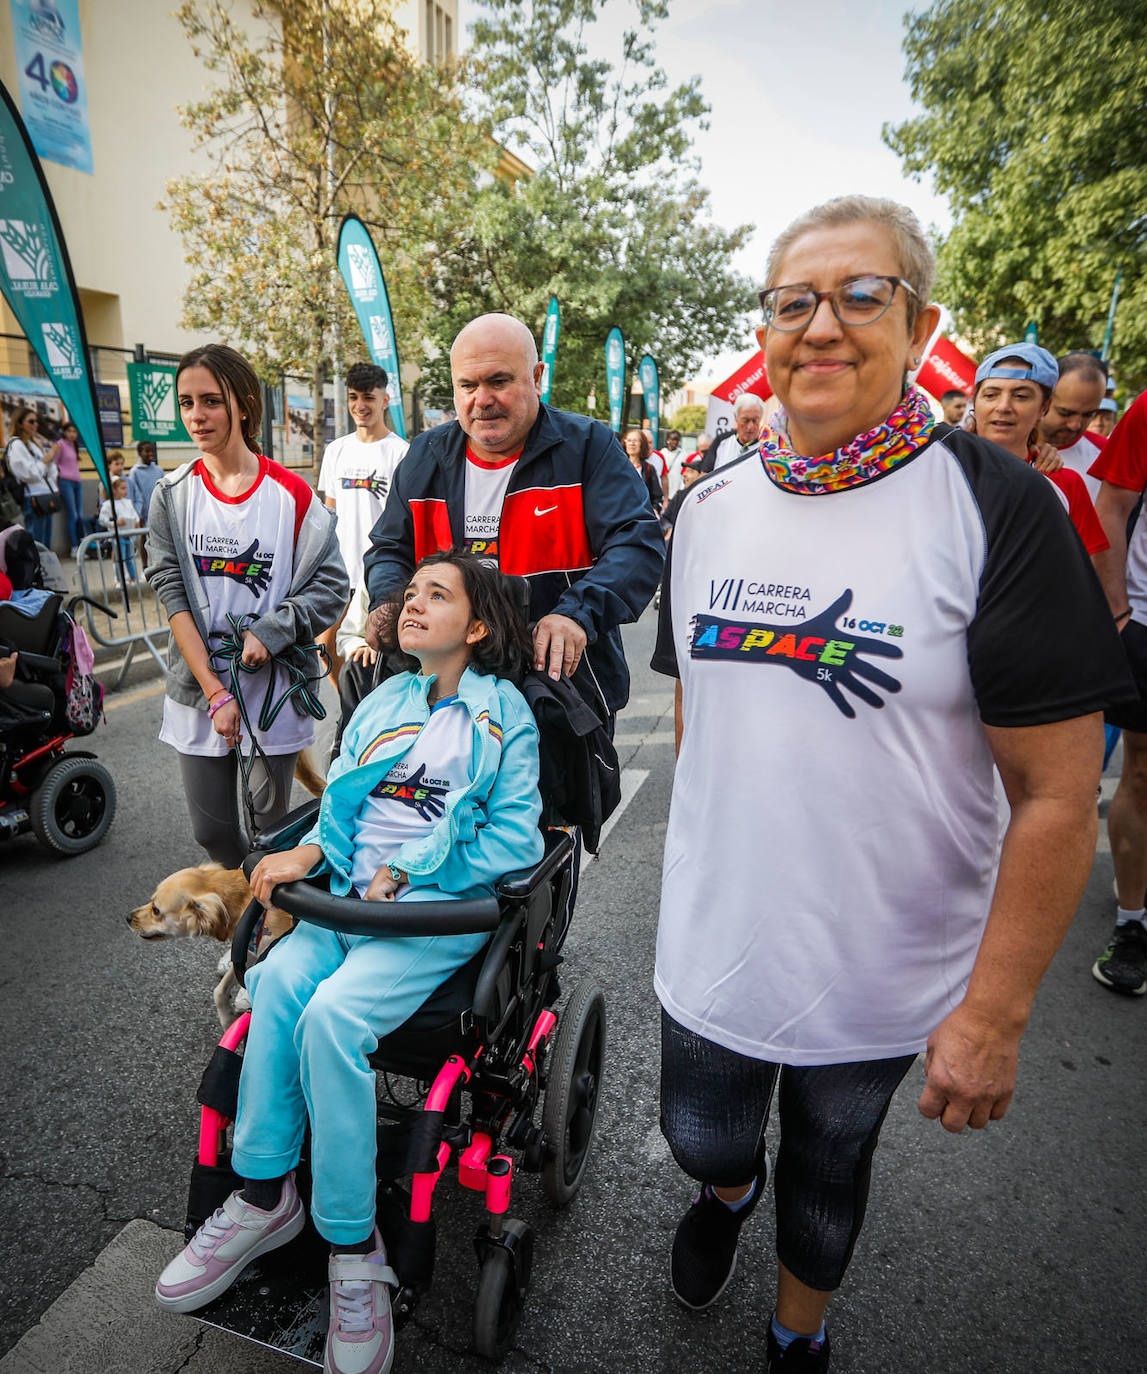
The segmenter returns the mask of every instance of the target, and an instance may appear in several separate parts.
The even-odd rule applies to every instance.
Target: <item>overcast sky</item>
[[[898,158],[881,141],[883,122],[898,122],[916,113],[903,79],[904,61],[901,46],[904,10],[927,7],[904,0],[824,0],[814,4],[780,0],[670,0],[670,17],[657,29],[657,58],[673,85],[699,74],[711,112],[709,129],[696,134],[695,148],[701,162],[700,179],[712,194],[713,219],[722,225],[752,222],[757,231],[735,264],[754,280],[761,278],[768,247],[775,235],[799,212],[833,196],[856,192],[896,198],[911,206],[925,225],[950,226],[946,202],[932,193],[930,183],[917,183],[902,175]],[[618,50],[618,35],[636,19],[629,0],[603,0],[600,19],[591,31],[595,54],[612,57]],[[458,0],[463,34],[478,8],[476,0]]]

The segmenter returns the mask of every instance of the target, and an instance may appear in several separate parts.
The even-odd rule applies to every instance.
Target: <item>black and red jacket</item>
[[[500,567],[504,573],[527,577],[531,591],[531,620],[555,612],[574,620],[588,633],[587,649],[575,677],[587,697],[603,699],[609,712],[618,711],[628,700],[629,678],[618,626],[636,620],[649,602],[661,576],[665,545],[646,490],[613,432],[600,422],[542,405],[512,474],[503,506],[498,541]],[[373,529],[363,568],[371,606],[408,581],[417,563],[427,554],[463,543],[467,437],[457,421],[418,435],[397,468],[384,511]]]

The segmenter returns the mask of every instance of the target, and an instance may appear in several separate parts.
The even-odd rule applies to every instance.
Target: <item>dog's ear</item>
[[[221,940],[228,938],[228,914],[226,904],[218,894],[206,893],[189,900],[188,906],[195,919],[195,933]]]

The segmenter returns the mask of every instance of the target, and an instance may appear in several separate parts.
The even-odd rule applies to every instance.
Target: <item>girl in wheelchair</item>
[[[204,1306],[226,1290],[250,1261],[294,1238],[305,1223],[293,1177],[308,1116],[311,1124],[312,1222],[333,1248],[329,1262],[330,1318],[324,1368],[332,1374],[382,1374],[394,1358],[389,1285],[396,1285],[375,1221],[376,1087],[367,1056],[489,938],[486,934],[411,938],[340,935],[304,922],[247,974],[253,1014],[241,1078],[231,1166],[246,1181],[202,1227],[157,1281],[156,1298],[166,1308],[184,1313]],[[298,848],[265,856],[251,875],[252,893],[267,905],[277,884],[328,874],[332,893],[386,901],[430,901],[491,895],[501,875],[541,860],[537,730],[531,712],[512,681],[530,664],[531,642],[499,573],[467,553],[452,551],[425,558],[394,607],[388,636],[417,666],[384,682],[364,699],[347,726],[338,758],[332,763],[316,826]]]

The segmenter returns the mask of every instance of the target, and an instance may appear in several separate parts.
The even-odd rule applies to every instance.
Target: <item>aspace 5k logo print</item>
[[[235,552],[237,541],[215,536],[199,536],[192,538],[193,560],[201,578],[223,577],[236,581],[257,594],[270,584],[274,558],[273,552],[260,553],[257,540],[253,541],[247,549],[241,552]]]
[[[388,480],[385,476],[377,474],[349,475],[341,477],[341,490],[365,490],[382,498],[386,497],[388,490]]]
[[[886,704],[868,683],[891,695],[901,691],[901,682],[865,660],[864,655],[893,659],[902,658],[904,649],[873,634],[856,633],[844,616],[852,601],[852,590],[847,588],[826,610],[794,627],[791,623],[770,624],[698,614],[691,625],[690,655],[692,659],[783,666],[823,689],[843,716],[853,720],[857,713],[842,688],[875,710]],[[875,629],[871,621],[860,621],[856,628]]]
[[[373,789],[370,795],[385,800],[391,800],[414,810],[424,820],[436,820],[445,813],[445,797],[450,787],[446,780],[425,777],[426,765],[422,763],[415,772],[405,779],[395,778],[395,769]]]

